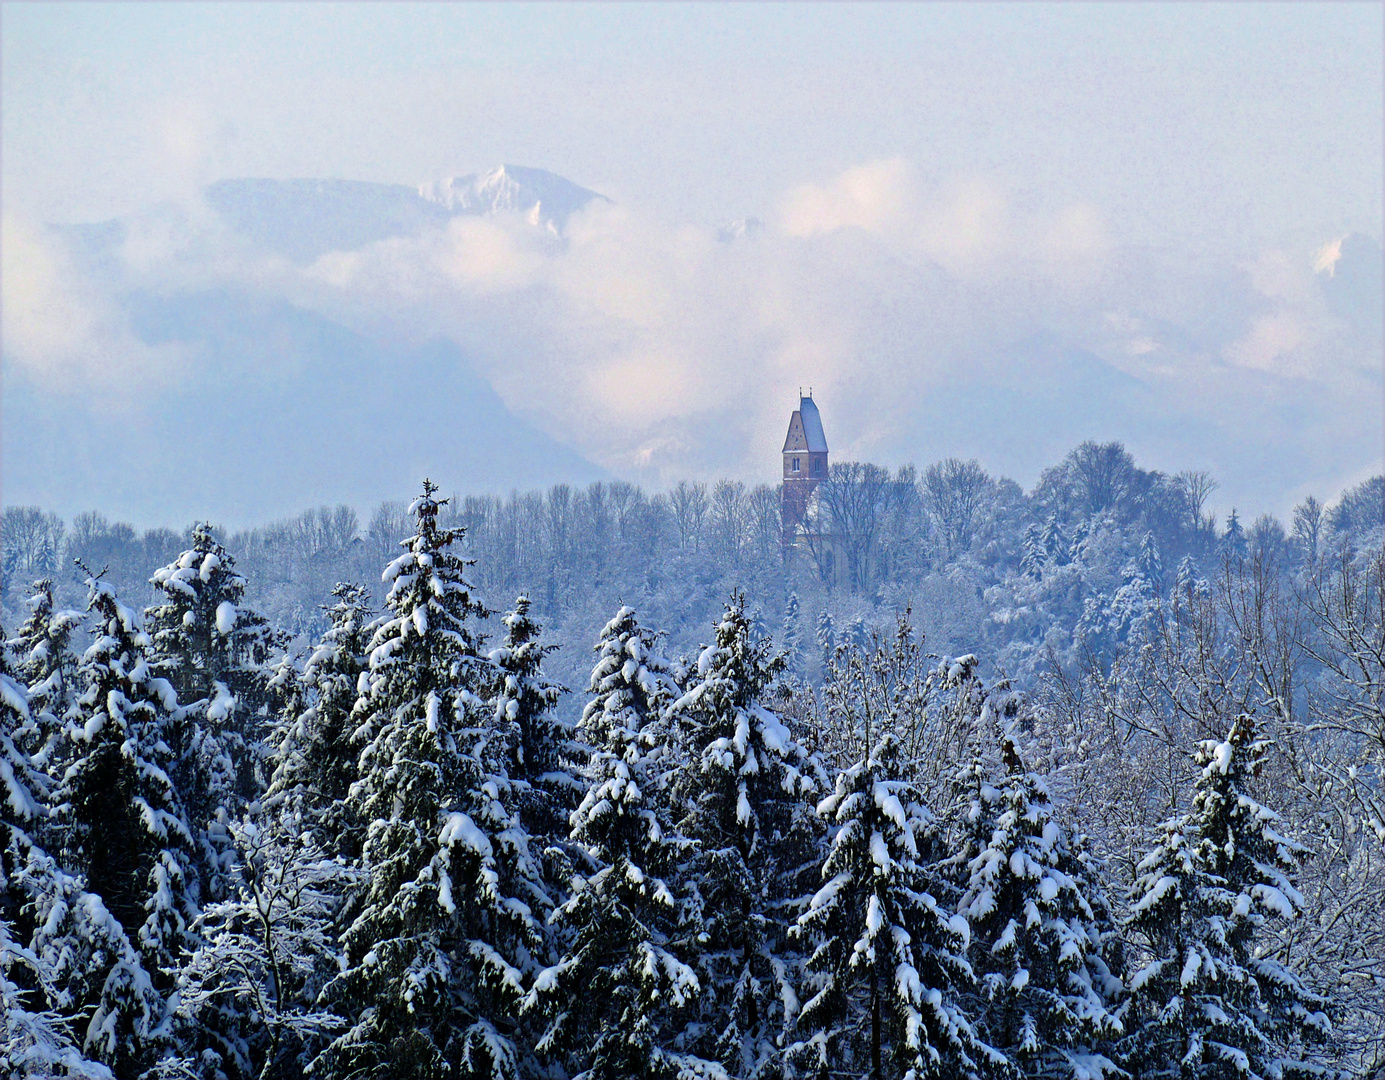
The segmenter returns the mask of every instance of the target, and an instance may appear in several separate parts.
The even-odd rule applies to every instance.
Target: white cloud
[[[150,347],[139,341],[117,303],[102,289],[82,276],[73,266],[62,246],[40,228],[12,216],[5,216],[0,254],[0,302],[3,306],[3,347],[6,361],[50,391],[69,392],[97,391],[123,403],[132,400],[145,387],[175,378],[181,352],[175,347]]]
[[[900,158],[871,162],[850,168],[825,185],[802,185],[788,192],[781,213],[782,228],[791,236],[806,237],[853,226],[877,234],[908,228],[917,215],[919,192],[912,167]]]

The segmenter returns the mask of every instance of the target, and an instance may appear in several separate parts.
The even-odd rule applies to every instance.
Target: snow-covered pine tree
[[[791,591],[788,598],[782,622],[782,648],[786,666],[786,673],[794,679],[800,679],[804,676],[806,659],[804,650],[802,624],[801,606],[797,593]]]
[[[43,579],[33,583],[33,591],[27,602],[30,614],[7,644],[17,657],[14,674],[27,688],[31,721],[17,737],[34,760],[51,775],[59,775],[67,762],[58,759],[67,748],[63,727],[76,695],[76,672],[78,659],[73,651],[72,634],[84,621],[81,612],[56,609],[51,579]]]
[[[679,832],[699,845],[688,869],[691,908],[705,935],[697,964],[704,991],[700,1019],[706,1032],[692,1042],[702,1056],[719,1059],[732,1074],[746,1078],[776,1075],[781,1066],[780,1040],[795,1021],[800,946],[789,938],[795,902],[801,906],[816,887],[813,871],[819,862],[817,819],[811,810],[821,791],[822,771],[794,740],[784,723],[762,703],[783,665],[768,639],[755,640],[742,593],[734,592],[716,629],[715,643],[701,652],[690,687],[669,709],[671,731],[688,763],[673,783]]]
[[[1043,570],[1049,560],[1049,554],[1040,529],[1037,523],[1031,522],[1026,529],[1022,541],[1020,566],[1021,572],[1027,576],[1037,579],[1042,578]]]
[[[200,886],[194,836],[173,780],[169,733],[176,713],[176,695],[167,680],[155,675],[148,660],[149,639],[109,584],[90,576],[88,610],[95,617],[94,640],[82,659],[78,677],[83,685],[73,728],[74,754],[56,797],[66,806],[65,861],[100,898],[137,953],[133,956],[102,956],[108,971],[96,1000],[77,1003],[96,1008],[86,1038],[86,1046],[123,1077],[147,1069],[167,1045],[166,1007],[181,952],[189,942],[188,927],[197,915]]]
[[[171,683],[182,705],[181,721],[168,737],[175,755],[174,777],[187,802],[188,816],[196,831],[209,897],[223,896],[229,871],[227,826],[259,788],[258,771],[265,753],[268,663],[277,638],[265,619],[242,605],[247,581],[234,571],[235,560],[217,540],[208,524],[199,523],[192,529],[192,546],[171,563],[157,570],[149,581],[166,599],[144,612],[151,645],[149,656],[153,670]]]
[[[579,786],[566,765],[575,751],[570,724],[563,724],[554,711],[564,689],[543,676],[543,659],[557,647],[540,643],[541,627],[530,615],[530,599],[520,594],[513,609],[501,619],[506,631],[502,642],[488,654],[498,673],[494,700],[496,730],[507,731],[512,754],[506,772],[520,788],[520,810],[530,833],[551,840],[563,840],[569,832],[567,818],[575,806]]]
[[[554,912],[553,922],[563,936],[564,952],[559,962],[540,972],[524,1002],[525,1012],[543,1016],[547,1026],[538,1045],[545,1057],[570,1066],[585,1080],[622,1080],[630,1076],[660,1080],[699,1076],[726,1077],[720,1066],[689,1053],[683,1044],[685,1022],[693,1015],[702,987],[689,961],[695,956],[700,925],[690,924],[675,876],[691,844],[672,827],[664,789],[676,763],[666,742],[668,725],[660,713],[676,691],[654,634],[639,626],[633,610],[624,606],[603,630],[582,725],[595,742],[587,770],[588,790],[572,818],[572,837],[588,858],[591,868],[575,882],[571,897]]]
[[[1025,768],[1013,728],[999,737],[999,763],[989,750],[997,718],[989,696],[977,718],[976,753],[962,776],[964,842],[948,862],[958,868],[962,898],[958,909],[972,927],[968,956],[980,981],[973,999],[977,1032],[988,1044],[1008,1054],[1024,1077],[1094,1080],[1120,1072],[1107,1055],[1121,1027],[1113,1010],[1122,992],[1115,952],[1115,927],[1099,877],[1083,844],[1058,821],[1043,781]]]
[[[30,950],[14,939],[7,921],[0,916],[0,1014],[3,1018],[3,1028],[0,1032],[0,1064],[11,1077],[55,1078],[66,1077],[83,1080],[114,1080],[113,1075],[104,1065],[88,1060],[75,1045],[70,1020],[49,1009],[33,1010],[32,998],[39,994],[51,999],[60,993],[46,965]],[[22,988],[16,977],[27,985]]]
[[[1173,600],[1176,607],[1185,608],[1197,597],[1204,596],[1210,592],[1210,586],[1200,575],[1199,567],[1190,554],[1185,556],[1180,562],[1176,572]]]
[[[819,616],[815,630],[815,639],[819,649],[822,665],[824,673],[830,668],[833,655],[837,645],[834,621],[829,611],[825,610]]]
[[[23,733],[33,729],[29,699],[23,684],[11,676],[4,648],[0,648],[0,923],[5,923],[7,935],[13,932],[15,922],[22,918],[28,899],[18,887],[19,871],[27,850],[33,843],[31,832],[47,823],[49,816],[50,780],[34,764],[23,743]]]
[[[1155,596],[1162,596],[1164,588],[1164,575],[1162,559],[1157,542],[1152,532],[1145,532],[1136,561],[1140,575],[1146,580]]]
[[[410,507],[418,528],[384,572],[387,612],[373,631],[363,691],[355,708],[361,772],[348,797],[367,828],[361,857],[365,880],[354,920],[343,935],[347,967],[331,990],[338,1013],[351,1024],[315,1061],[314,1072],[323,1076],[516,1078],[526,1049],[514,1024],[523,981],[542,961],[542,920],[549,905],[537,864],[514,808],[515,793],[503,767],[511,752],[482,696],[494,685],[495,670],[479,653],[481,642],[471,621],[486,614],[465,577],[469,561],[450,550],[463,530],[438,528],[437,486],[425,480],[424,492]]]
[[[1220,548],[1224,555],[1236,560],[1244,559],[1248,551],[1248,544],[1244,528],[1240,522],[1236,509],[1233,507],[1227,519],[1225,530],[1220,540]]]
[[[815,976],[799,1019],[799,1032],[807,1037],[788,1048],[790,1059],[810,1062],[821,1077],[838,1070],[879,1080],[889,1078],[950,1080],[1004,1073],[1008,1067],[1003,1055],[982,1043],[960,1004],[959,995],[974,982],[965,954],[969,928],[963,916],[949,913],[934,895],[942,892],[927,864],[940,845],[937,823],[901,770],[898,739],[884,735],[867,758],[838,774],[834,791],[816,808],[831,830],[830,851],[820,873],[825,882],[798,920],[798,932],[815,946],[807,967]]]
[[[1071,560],[1071,549],[1068,539],[1059,520],[1055,515],[1051,514],[1045,524],[1042,536],[1042,544],[1049,561],[1061,566]]]
[[[31,728],[29,703],[24,686],[11,676],[0,649],[0,1010],[5,1014],[0,1059],[13,1076],[112,1078],[106,1066],[90,1060],[78,1047],[79,1006],[98,997],[103,981],[141,966],[121,928],[108,916],[100,897],[90,895],[37,844],[35,836],[55,839],[49,778],[15,740],[15,731]]]
[[[247,583],[235,570],[235,560],[216,539],[210,525],[202,521],[193,527],[190,547],[169,564],[157,570],[149,581],[166,599],[146,610],[146,623],[152,643],[151,660],[159,674],[169,679],[183,703],[213,702],[224,693],[234,698],[242,718],[248,722],[264,702],[268,663],[278,641],[264,618],[242,604]]]
[[[331,623],[299,672],[283,671],[283,701],[273,742],[274,768],[265,803],[273,805],[285,799],[298,805],[306,818],[321,834],[319,840],[327,849],[352,858],[359,857],[363,826],[354,817],[347,796],[356,775],[359,750],[350,740],[355,726],[351,715],[356,702],[360,678],[367,665],[367,651],[372,630],[369,592],[361,585],[339,582],[332,591],[336,602],[326,610]]]
[[[1253,718],[1243,715],[1235,719],[1225,740],[1201,742],[1195,759],[1201,768],[1191,811],[1165,822],[1159,842],[1139,864],[1128,925],[1146,946],[1145,964],[1130,978],[1131,1008],[1121,1046],[1121,1064],[1141,1078],[1265,1078],[1269,1080],[1331,1075],[1312,1061],[1313,1047],[1331,1037],[1325,1001],[1274,958],[1268,924],[1298,917],[1303,902],[1292,881],[1301,847],[1275,832],[1276,814],[1252,798],[1247,789],[1265,744],[1254,739]]]
[[[633,608],[623,605],[604,628],[594,649],[599,654],[589,684],[589,699],[584,707],[579,727],[591,746],[599,750],[606,747],[610,731],[617,728],[637,731],[660,718],[662,712],[680,693],[670,662],[661,649],[659,635],[641,626]]]

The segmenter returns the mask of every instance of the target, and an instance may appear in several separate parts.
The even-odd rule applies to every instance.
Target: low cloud
[[[127,232],[116,279],[84,276],[35,230],[5,222],[5,356],[54,388],[149,383],[197,360],[137,341],[116,298],[123,289],[236,288],[282,297],[376,339],[408,344],[442,336],[456,342],[512,409],[605,467],[652,482],[727,474],[762,480],[778,449],[786,414],[800,385],[823,401],[836,456],[918,461],[943,450],[920,419],[949,396],[984,403],[1069,362],[1049,348],[1027,344],[1050,336],[1140,381],[1151,430],[1185,411],[1188,395],[1235,386],[1239,401],[1255,403],[1259,378],[1319,378],[1335,340],[1310,256],[1270,252],[1243,268],[1227,267],[1216,341],[1205,331],[1208,291],[1174,257],[1123,250],[1117,227],[1098,206],[1080,200],[1035,207],[986,177],[925,184],[911,164],[897,159],[860,164],[824,182],[788,190],[766,229],[725,243],[712,228],[669,224],[633,206],[593,203],[571,217],[561,239],[517,216],[455,217],[444,226],[323,256],[304,268],[251,248],[193,199],[176,214],[146,215]],[[1319,401],[1302,404],[1325,415],[1355,391],[1326,380]],[[1139,437],[1090,429],[1079,437]],[[1066,392],[1078,399],[1090,388],[1073,383]],[[1011,457],[991,465],[1024,472]]]
[[[128,317],[107,287],[82,273],[71,258],[64,243],[42,227],[8,215],[3,220],[4,243],[0,247],[3,317],[3,350],[6,364],[50,393],[101,394],[116,404],[127,404],[147,388],[175,379],[182,352],[175,346],[149,346],[132,331]]]

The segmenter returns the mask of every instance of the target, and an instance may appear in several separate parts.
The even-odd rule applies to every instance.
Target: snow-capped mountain
[[[508,213],[522,214],[534,225],[543,227],[555,233],[561,233],[569,217],[595,200],[611,202],[605,197],[546,170],[503,165],[487,173],[448,178],[421,185],[418,191],[423,199],[446,208],[450,213],[488,215]]]
[[[488,216],[519,215],[553,235],[561,235],[571,215],[596,200],[610,202],[605,197],[546,170],[503,165],[487,173],[448,178],[413,187],[361,181],[303,179],[280,180],[253,178],[224,180],[211,185],[205,192],[206,201],[236,233],[298,264],[308,264],[327,252],[353,250],[383,239],[414,235],[426,227],[436,227],[459,215]]]

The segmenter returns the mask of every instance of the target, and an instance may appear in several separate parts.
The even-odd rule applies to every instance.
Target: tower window
[[[822,463],[820,458],[813,462],[813,475],[821,475],[821,467]]]
[[[792,463],[792,468],[794,472],[800,471],[800,459],[794,456]]]

